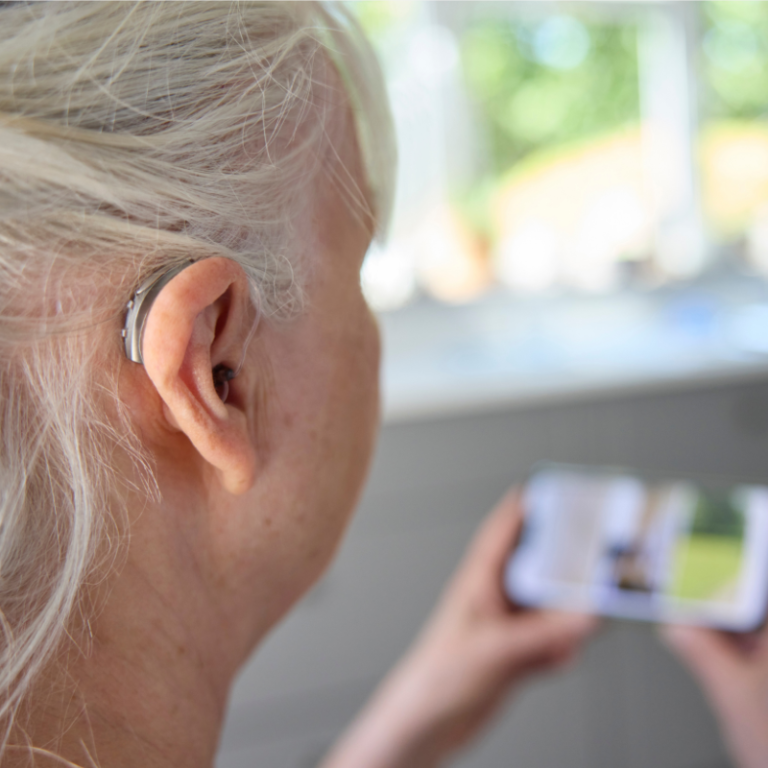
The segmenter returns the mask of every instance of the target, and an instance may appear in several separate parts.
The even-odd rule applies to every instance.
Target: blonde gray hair
[[[152,492],[151,466],[121,409],[115,383],[122,358],[119,335],[126,299],[147,274],[188,260],[223,255],[244,266],[267,316],[287,316],[301,309],[301,267],[286,247],[299,200],[310,179],[336,151],[338,113],[351,107],[357,119],[357,140],[365,155],[370,189],[358,190],[337,162],[331,175],[348,190],[350,201],[385,226],[394,170],[393,140],[381,78],[369,49],[342,9],[311,3],[130,3],[50,2],[0,6],[0,690],[0,718],[9,727],[21,700],[75,621],[87,627],[88,613],[80,597],[113,559],[123,526],[112,511],[122,477],[143,478],[145,493]]]

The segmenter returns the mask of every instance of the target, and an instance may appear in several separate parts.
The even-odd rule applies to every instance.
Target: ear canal
[[[218,364],[212,371],[214,387],[222,402],[226,402],[229,394],[229,383],[236,375],[234,370],[223,364]]]

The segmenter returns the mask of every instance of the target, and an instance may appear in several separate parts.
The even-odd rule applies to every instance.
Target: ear
[[[195,263],[183,270],[164,287],[156,299],[145,322],[142,345],[142,351],[146,373],[162,399],[164,415],[168,423],[185,434],[202,458],[216,469],[225,490],[235,494],[245,493],[252,485],[256,474],[257,455],[244,408],[237,405],[237,397],[223,403],[214,387],[212,372],[215,365],[224,364],[236,370],[245,352],[244,348],[255,319],[247,277],[240,265],[226,258],[213,257]]]

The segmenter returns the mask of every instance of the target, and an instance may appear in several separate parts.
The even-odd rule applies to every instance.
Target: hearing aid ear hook
[[[153,303],[166,284],[195,261],[189,260],[168,270],[160,270],[150,275],[136,290],[131,300],[127,303],[124,326],[121,332],[126,356],[133,362],[144,364],[142,350],[144,327]],[[214,387],[222,400],[226,402],[229,392],[229,382],[239,374],[244,364],[248,348],[255,333],[260,315],[254,290],[251,294],[256,311],[253,324],[246,338],[238,366],[234,370],[224,364],[216,365],[212,372]]]

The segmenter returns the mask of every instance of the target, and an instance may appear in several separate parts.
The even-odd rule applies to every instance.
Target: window
[[[385,371],[385,391],[390,403],[411,403],[460,402],[684,376],[706,372],[760,368],[768,346],[768,293],[760,276],[768,271],[768,129],[763,118],[768,102],[768,5],[742,2],[669,3],[427,2],[401,3],[351,3],[375,44],[385,67],[400,144],[400,176],[391,238],[387,248],[370,253],[362,272],[365,291],[382,318],[389,357]]]

